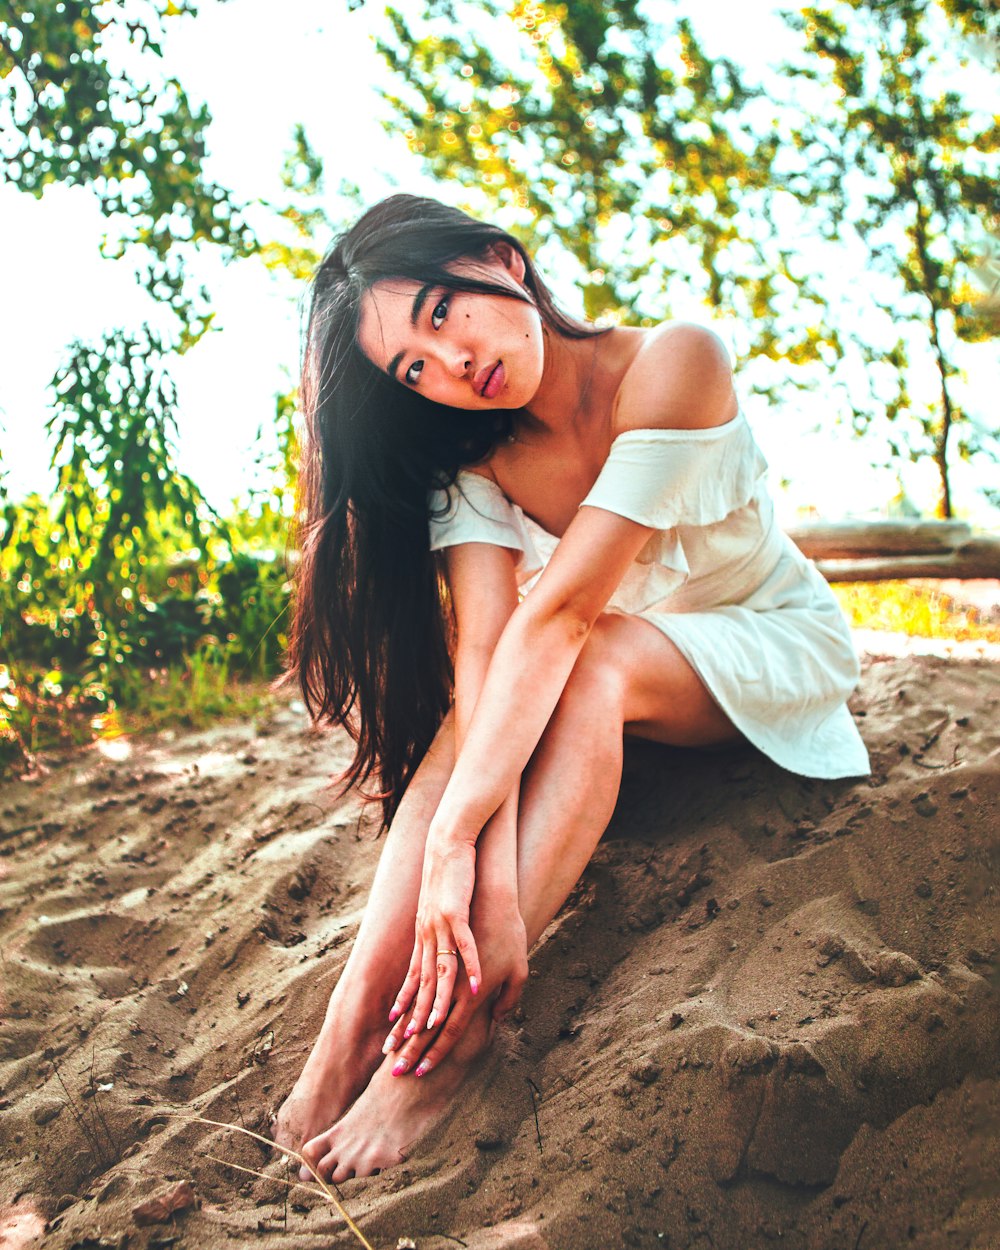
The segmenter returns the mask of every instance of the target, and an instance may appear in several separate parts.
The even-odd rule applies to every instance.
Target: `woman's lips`
[[[498,395],[504,383],[505,373],[502,361],[498,361],[493,367],[482,370],[476,380],[480,395],[485,398],[492,399]]]

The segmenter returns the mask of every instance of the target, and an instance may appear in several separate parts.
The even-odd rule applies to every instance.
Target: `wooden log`
[[[910,555],[880,556],[852,559],[824,559],[816,561],[817,568],[829,582],[842,582],[898,580],[914,578],[1000,579],[1000,538],[970,540],[953,552],[940,555]]]
[[[970,527],[966,523],[951,521],[906,521],[886,520],[864,521],[859,520],[833,523],[808,523],[790,527],[786,532],[805,554],[815,560],[842,559],[882,556],[938,556],[965,546],[972,539]]]
[[[829,581],[878,581],[917,578],[1000,579],[1000,537],[972,537],[969,526],[959,521],[854,521],[834,523],[811,523],[788,528],[788,535]],[[173,555],[168,562],[172,574],[196,573],[204,560],[200,552],[190,550]],[[274,557],[290,571],[298,562],[299,552],[290,550]]]

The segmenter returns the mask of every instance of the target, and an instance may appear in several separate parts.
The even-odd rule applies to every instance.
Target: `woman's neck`
[[[602,348],[607,336],[602,334],[580,339],[567,338],[547,329],[545,340],[545,358],[541,383],[525,412],[527,428],[555,435],[572,435],[581,427],[589,425],[595,409],[594,401],[603,389],[600,385]]]

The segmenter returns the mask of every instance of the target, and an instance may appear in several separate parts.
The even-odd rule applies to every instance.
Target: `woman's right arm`
[[[457,632],[455,679],[455,704],[457,744],[459,750],[477,700],[496,645],[518,602],[514,550],[480,542],[470,542],[447,548],[445,553],[448,581],[455,613]]]
[[[518,603],[515,551],[488,543],[466,542],[446,549],[447,574],[456,618],[455,699],[456,757],[459,753],[497,643]],[[517,819],[518,789],[516,785],[484,829],[477,846],[475,890],[470,920],[485,959],[489,989],[500,992],[494,1011],[501,1016],[517,1002],[527,972],[526,941],[517,898]],[[390,1035],[394,1046],[426,1025],[433,1027],[442,1008],[450,1002],[458,961],[449,957],[439,960],[434,942],[421,941],[418,935],[410,968],[393,1011],[401,1017]],[[473,1004],[457,1001],[445,1029],[428,1057],[428,1068],[436,1064],[463,1032]],[[428,984],[436,999],[417,994],[422,971],[434,966]],[[512,965],[501,982],[490,966],[495,960]],[[413,1011],[407,1023],[404,1014],[413,1003]],[[415,1059],[406,1048],[403,1057]]]

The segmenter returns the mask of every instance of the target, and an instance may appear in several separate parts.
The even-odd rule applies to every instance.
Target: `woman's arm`
[[[512,614],[496,646],[454,770],[431,826],[430,849],[476,842],[479,833],[507,795],[513,781],[520,776],[543,733],[591,629],[625,573],[653,532],[650,528],[598,508],[583,507],[578,512],[537,585]]]

